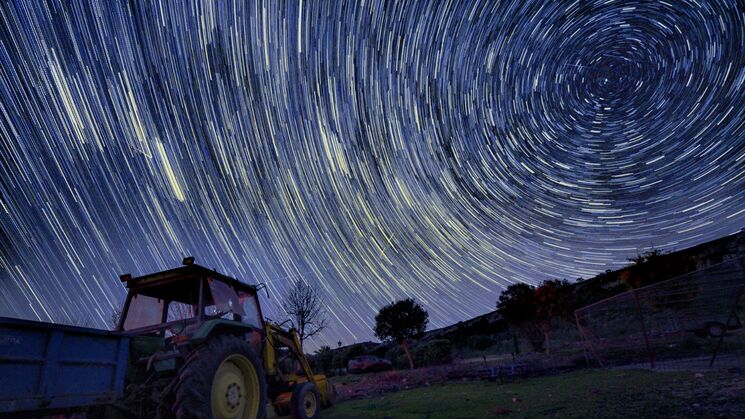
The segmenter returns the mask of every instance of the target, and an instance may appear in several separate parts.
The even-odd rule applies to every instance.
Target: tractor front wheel
[[[233,336],[217,336],[195,349],[187,356],[186,362],[178,373],[173,411],[177,418],[182,419],[202,418],[223,419],[244,419],[265,418],[267,400],[265,379],[261,361],[247,342]]]
[[[327,390],[327,395],[326,406],[324,407],[330,407],[334,405],[338,396],[337,390],[335,386],[331,381],[327,380],[326,382]]]
[[[294,388],[291,400],[291,415],[293,419],[312,419],[319,418],[320,416],[321,401],[319,392],[314,384],[308,382],[299,384]]]

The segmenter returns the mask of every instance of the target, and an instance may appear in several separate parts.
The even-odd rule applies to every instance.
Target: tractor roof
[[[256,292],[256,286],[247,284],[239,280],[219,273],[215,271],[196,264],[184,266],[164,271],[157,272],[134,278],[128,275],[121,275],[122,282],[126,282],[128,288],[133,289],[158,284],[188,280],[192,280],[198,277],[206,277],[210,278],[233,285],[236,289],[242,289]]]

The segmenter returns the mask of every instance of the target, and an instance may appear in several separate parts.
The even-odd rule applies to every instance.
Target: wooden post
[[[644,321],[644,317],[642,312],[641,307],[636,290],[632,288],[632,292],[636,304],[637,312],[644,338],[647,351],[649,364],[651,369],[654,369],[655,361],[653,352],[650,344],[649,339]]]
[[[604,364],[601,359],[596,353],[592,344],[590,340],[585,332],[584,328],[581,327],[578,313],[579,309],[575,311],[575,321],[579,332],[583,342],[583,352],[586,362],[588,369],[590,366],[589,356],[588,358],[587,351],[588,347],[593,356],[600,366],[600,367],[604,367]]]
[[[711,358],[709,364],[710,369],[714,363],[719,351],[725,334],[730,325],[732,318],[737,316],[736,313],[739,302],[745,289],[745,285],[743,285],[738,292],[734,303],[727,320],[723,334],[719,338],[717,345]],[[743,272],[743,278],[745,281],[745,258],[740,259],[740,266]]]

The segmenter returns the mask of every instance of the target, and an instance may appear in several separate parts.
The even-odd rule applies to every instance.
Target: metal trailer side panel
[[[129,348],[129,338],[116,333],[94,329],[69,326],[0,317],[0,413],[20,412],[74,408],[109,403],[122,396]]]

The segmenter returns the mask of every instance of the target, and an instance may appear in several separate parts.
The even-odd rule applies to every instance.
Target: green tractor
[[[193,258],[186,258],[182,267],[139,277],[121,276],[129,291],[118,323],[117,332],[130,337],[129,361],[125,377],[123,398],[114,404],[122,414],[140,417],[159,417],[233,419],[265,418],[269,402],[277,415],[295,418],[316,418],[320,416],[320,409],[332,405],[335,394],[333,387],[323,374],[314,374],[301,349],[296,332],[265,321],[257,295],[257,287],[194,264]]]

